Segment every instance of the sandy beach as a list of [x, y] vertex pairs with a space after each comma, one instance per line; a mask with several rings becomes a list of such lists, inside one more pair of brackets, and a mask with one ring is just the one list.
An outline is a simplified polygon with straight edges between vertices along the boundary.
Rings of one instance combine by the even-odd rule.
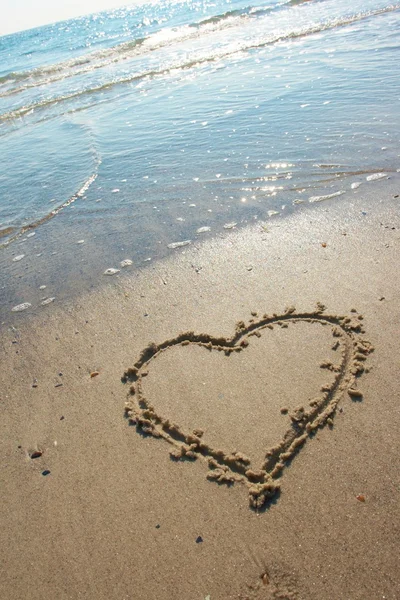
[[319, 204], [286, 217], [227, 232], [215, 238], [175, 251], [173, 255], [131, 275], [119, 278], [65, 306], [50, 305], [48, 312], [3, 325], [1, 341], [1, 551], [0, 597], [9, 600], [85, 599], [202, 600], [395, 600], [400, 597], [399, 553], [400, 493], [398, 435], [400, 425], [399, 392], [399, 219], [398, 176], [341, 200]]

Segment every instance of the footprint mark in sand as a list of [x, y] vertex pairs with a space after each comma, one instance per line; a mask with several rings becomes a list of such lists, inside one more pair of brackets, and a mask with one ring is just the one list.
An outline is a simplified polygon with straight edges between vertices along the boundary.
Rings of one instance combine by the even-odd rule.
[[[170, 453], [176, 460], [202, 458], [207, 461], [209, 469], [207, 479], [230, 485], [239, 481], [248, 487], [250, 507], [258, 510], [268, 501], [279, 493], [281, 476], [285, 467], [299, 451], [309, 437], [319, 428], [331, 423], [339, 403], [346, 392], [354, 399], [361, 399], [362, 395], [355, 384], [365, 369], [365, 361], [373, 349], [370, 343], [363, 338], [362, 317], [353, 310], [350, 316], [326, 314], [324, 306], [319, 303], [313, 312], [297, 312], [294, 307], [287, 308], [282, 314], [264, 315], [258, 319], [253, 318], [247, 325], [242, 321], [238, 322], [232, 338], [218, 337], [203, 333], [184, 332], [159, 344], [152, 343], [142, 351], [136, 363], [124, 373], [122, 381], [131, 384], [125, 411], [130, 424], [135, 425], [141, 432], [166, 441], [173, 447]], [[185, 433], [179, 425], [160, 415], [143, 393], [143, 380], [152, 364], [161, 353], [176, 346], [195, 345], [213, 351], [223, 352], [228, 356], [235, 352], [244, 352], [249, 344], [249, 337], [266, 333], [276, 325], [285, 327], [298, 322], [331, 326], [333, 341], [333, 349], [340, 351], [340, 363], [335, 366], [328, 362], [320, 366], [334, 373], [333, 381], [322, 386], [320, 395], [310, 401], [308, 407], [301, 407], [290, 414], [291, 423], [279, 442], [265, 451], [265, 458], [260, 468], [254, 468], [249, 458], [240, 452], [228, 453], [213, 448], [202, 440], [203, 430], [195, 430], [191, 433]]]

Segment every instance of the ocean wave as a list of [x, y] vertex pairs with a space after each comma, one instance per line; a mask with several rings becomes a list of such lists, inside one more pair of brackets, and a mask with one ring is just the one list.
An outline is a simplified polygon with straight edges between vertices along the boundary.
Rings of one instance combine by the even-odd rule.
[[[377, 9], [309, 23], [305, 25], [267, 33], [264, 37], [259, 35], [253, 38], [242, 40], [231, 39], [223, 46], [201, 48], [196, 52], [192, 52], [188, 60], [186, 53], [181, 59], [175, 59], [169, 64], [154, 68], [133, 72], [125, 76], [113, 77], [109, 80], [68, 93], [43, 98], [0, 115], [0, 123], [16, 119], [57, 104], [62, 105], [67, 102], [112, 89], [117, 86], [125, 85], [145, 79], [150, 79], [181, 70], [185, 70], [219, 60], [228, 58], [236, 54], [259, 49], [281, 42], [309, 36], [328, 30], [349, 25], [373, 17], [400, 9], [400, 3]], [[190, 26], [183, 26], [173, 30], [162, 30], [157, 34], [135, 40], [96, 52], [88, 56], [29, 72], [29, 77], [37, 77], [38, 81], [1, 93], [0, 97], [35, 86], [40, 85], [105, 66], [144, 52], [151, 52], [201, 36], [203, 32], [192, 32]], [[72, 71], [72, 69], [87, 63], [86, 69]], [[213, 31], [220, 25], [214, 25]], [[58, 74], [51, 78], [50, 74]]]
[[314, 0], [287, 0], [280, 3], [264, 7], [252, 6], [242, 9], [233, 10], [182, 26], [173, 28], [164, 28], [148, 36], [136, 38], [122, 43], [61, 62], [36, 68], [28, 71], [13, 71], [0, 77], [0, 98], [16, 94], [32, 88], [49, 84], [111, 65], [121, 61], [133, 58], [141, 53], [168, 47], [172, 43], [177, 43], [198, 38], [203, 34], [238, 26], [244, 20], [259, 18], [267, 15], [272, 12], [281, 11], [300, 4], [309, 3]]

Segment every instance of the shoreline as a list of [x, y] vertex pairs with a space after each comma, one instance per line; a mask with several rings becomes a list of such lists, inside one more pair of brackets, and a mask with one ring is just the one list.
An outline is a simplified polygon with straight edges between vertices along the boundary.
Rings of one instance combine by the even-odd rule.
[[[397, 565], [399, 505], [397, 434], [400, 423], [397, 380], [398, 300], [400, 285], [397, 269], [400, 222], [395, 178], [370, 192], [367, 198], [363, 190], [347, 201], [314, 207], [261, 227], [242, 228], [223, 237], [212, 238], [118, 281], [79, 297], [70, 303], [4, 328], [1, 345], [1, 433], [3, 502], [0, 511], [3, 532], [1, 595], [11, 600], [80, 597], [112, 600], [135, 597], [151, 600], [172, 598], [227, 599], [358, 600], [395, 599], [400, 593]], [[301, 313], [311, 313], [319, 302], [327, 305], [327, 313], [346, 316], [355, 308], [361, 316], [366, 338], [375, 349], [367, 363], [370, 371], [360, 377], [361, 401], [344, 394], [331, 423], [309, 438], [281, 475], [281, 493], [264, 512], [250, 511], [245, 489], [240, 485], [226, 486], [207, 480], [207, 464], [199, 460], [172, 461], [165, 441], [136, 431], [124, 416], [128, 388], [120, 380], [150, 343], [160, 344], [186, 331], [230, 340], [237, 322], [256, 318], [251, 313], [281, 314], [292, 305]], [[228, 357], [181, 347], [163, 354], [145, 379], [146, 394], [167, 418], [204, 428], [204, 439], [227, 451], [242, 451], [241, 442], [258, 456], [268, 429], [279, 441], [283, 406], [291, 410], [317, 393], [328, 374], [318, 363], [331, 355], [328, 329], [312, 330], [305, 323], [273, 328], [270, 336], [251, 337], [248, 349]]]
[[[184, 231], [190, 238], [190, 244], [180, 239], [173, 243], [164, 230], [154, 222], [149, 234], [155, 254], [145, 259], [147, 250], [130, 247], [127, 242], [115, 243], [113, 248], [100, 244], [97, 235], [92, 239], [86, 235], [88, 222], [82, 222], [83, 231], [72, 231], [77, 227], [73, 220], [69, 224], [63, 221], [51, 223], [55, 230], [30, 239], [23, 238], [18, 246], [10, 245], [0, 249], [3, 253], [3, 280], [0, 291], [2, 306], [0, 313], [0, 326], [15, 325], [39, 317], [41, 311], [46, 320], [49, 308], [46, 301], [67, 307], [92, 292], [96, 292], [106, 285], [125, 285], [125, 279], [143, 277], [143, 272], [154, 269], [152, 265], [175, 259], [175, 255], [188, 254], [195, 259], [197, 251], [203, 246], [221, 238], [229, 240], [233, 233], [258, 227], [263, 231], [284, 227], [286, 220], [304, 219], [307, 213], [312, 220], [314, 211], [341, 211], [343, 215], [356, 203], [363, 203], [366, 210], [375, 196], [396, 196], [400, 175], [394, 172], [386, 178], [366, 183], [360, 188], [350, 190], [339, 200], [328, 197], [320, 202], [304, 203], [297, 207], [291, 207], [289, 212], [279, 211], [265, 219], [232, 222], [229, 227], [224, 226], [199, 233]], [[16, 313], [12, 310], [26, 303], [30, 305], [27, 310]], [[105, 270], [117, 269], [115, 276], [105, 277]], [[65, 248], [58, 243], [64, 227]], [[133, 265], [126, 268], [126, 258], [133, 259]], [[65, 220], [69, 215], [65, 214], [60, 217]], [[82, 234], [86, 239], [78, 239]], [[11, 264], [6, 264], [7, 257]], [[31, 232], [28, 237], [36, 235]]]

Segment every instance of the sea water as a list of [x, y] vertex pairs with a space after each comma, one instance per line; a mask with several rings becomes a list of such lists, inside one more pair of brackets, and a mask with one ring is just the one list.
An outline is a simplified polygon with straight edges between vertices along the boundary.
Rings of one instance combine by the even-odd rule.
[[399, 51], [400, 3], [383, 0], [273, 0], [251, 4], [251, 0], [198, 0], [143, 3], [0, 37], [0, 290], [1, 318], [6, 320], [16, 306], [22, 311], [47, 310], [47, 305], [68, 298], [154, 261], [214, 235], [229, 235], [230, 229], [257, 222], [264, 223], [321, 202], [338, 202], [399, 169]]

